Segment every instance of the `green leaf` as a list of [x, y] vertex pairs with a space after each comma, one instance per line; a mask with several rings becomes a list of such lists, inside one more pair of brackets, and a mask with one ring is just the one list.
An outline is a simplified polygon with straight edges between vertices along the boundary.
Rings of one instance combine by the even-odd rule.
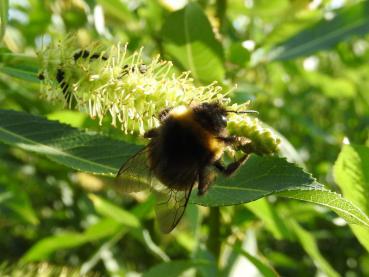
[[[118, 232], [111, 238], [105, 242], [103, 244], [87, 261], [82, 264], [81, 269], [81, 273], [86, 273], [98, 263], [106, 250], [112, 247], [122, 239], [125, 234], [131, 230], [127, 228], [120, 228], [122, 229]], [[155, 254], [162, 258], [166, 257], [165, 253], [154, 244], [154, 242], [150, 241], [150, 236], [145, 229], [137, 230], [139, 229], [135, 229], [130, 233], [142, 243], [150, 250]], [[131, 215], [135, 216], [140, 219], [145, 218], [150, 211], [152, 211], [155, 204], [155, 199], [152, 197], [150, 197], [143, 202], [137, 205], [130, 211]], [[113, 214], [119, 207], [109, 202], [107, 206], [103, 204], [104, 207], [100, 209], [95, 206], [96, 210], [101, 214], [106, 216], [114, 220], [115, 214]], [[118, 211], [118, 216], [125, 216], [126, 211]], [[108, 206], [112, 207], [112, 211], [107, 211]], [[119, 218], [117, 222], [124, 221], [126, 220]], [[107, 202], [106, 200], [100, 198], [102, 201]]]
[[37, 77], [39, 66], [37, 58], [29, 55], [12, 53], [9, 49], [5, 48], [1, 48], [0, 55], [0, 72], [4, 73], [11, 76], [28, 81], [38, 83], [40, 81]]
[[[355, 145], [344, 145], [334, 166], [334, 176], [336, 182], [341, 189], [344, 196], [355, 204], [369, 215], [369, 148], [365, 146]], [[369, 237], [368, 235], [369, 231], [366, 227], [365, 229], [359, 226], [351, 226], [354, 233], [364, 247], [369, 251]]]
[[277, 0], [273, 1], [263, 0], [259, 0], [254, 3], [252, 8], [251, 9], [251, 13], [258, 16], [263, 17], [267, 17], [280, 16], [284, 10], [285, 11], [287, 9], [291, 9], [290, 2], [287, 0]]
[[176, 260], [178, 261], [173, 261], [162, 263], [151, 268], [146, 272], [143, 275], [143, 277], [155, 277], [160, 276], [171, 277], [175, 277], [180, 276], [180, 274], [192, 268], [206, 264], [207, 264], [207, 261], [203, 260]]
[[369, 213], [369, 147], [357, 145], [344, 145], [334, 166], [334, 174], [335, 180], [341, 189], [344, 196], [366, 212]]
[[355, 35], [360, 36], [369, 32], [369, 1], [363, 1], [352, 6], [338, 10], [337, 14], [331, 20], [323, 19], [316, 24], [300, 32], [279, 45], [268, 54], [270, 60], [286, 60], [296, 58], [296, 57], [309, 55], [318, 51], [332, 47], [338, 43], [346, 40]]
[[45, 155], [50, 159], [54, 161], [75, 169], [87, 172], [103, 174], [115, 174], [120, 166], [130, 157], [140, 149], [141, 147], [119, 141], [113, 140], [103, 136], [95, 134], [89, 134], [55, 121], [49, 121], [45, 119], [25, 113], [7, 110], [0, 110], [0, 141], [23, 149], [29, 151]]
[[214, 206], [233, 205], [250, 202], [273, 193], [290, 189], [298, 189], [309, 188], [314, 181], [312, 177], [301, 169], [281, 158], [269, 156], [270, 157], [261, 157], [252, 155], [242, 167], [232, 177], [219, 177], [206, 195], [202, 196], [198, 196], [195, 192], [191, 198], [190, 202], [206, 206]]
[[262, 276], [267, 277], [275, 277], [279, 276], [277, 272], [267, 263], [259, 258], [250, 254], [246, 251], [240, 247], [236, 247], [234, 250], [237, 252], [239, 252], [253, 264], [259, 271]]
[[173, 58], [186, 70], [190, 70], [195, 78], [204, 82], [222, 81], [224, 76], [223, 57], [223, 51], [220, 43], [215, 37], [208, 19], [198, 4], [194, 3], [189, 3], [186, 7], [169, 15], [164, 24], [162, 31], [162, 35], [164, 42], [164, 47], [167, 53]]
[[309, 189], [309, 188], [279, 192], [277, 195], [304, 201], [310, 202], [324, 206], [325, 206], [331, 209], [344, 219], [350, 224], [355, 224], [363, 226], [369, 228], [369, 218], [363, 211], [341, 195], [318, 186], [319, 187]]
[[51, 254], [56, 251], [64, 249], [74, 248], [88, 242], [95, 241], [103, 238], [108, 236], [112, 236], [120, 230], [122, 226], [121, 224], [112, 219], [103, 219], [94, 225], [90, 226], [86, 231], [82, 233], [70, 232], [57, 235], [45, 238], [41, 240], [31, 247], [22, 258], [22, 261], [25, 262], [37, 261], [45, 259]]
[[47, 119], [49, 120], [56, 121], [69, 125], [76, 128], [81, 128], [88, 117], [88, 115], [77, 111], [67, 110], [59, 110], [61, 111], [56, 111], [51, 113], [47, 115]]
[[[20, 191], [18, 191], [17, 195], [13, 192], [4, 193], [0, 193], [0, 207], [3, 205], [10, 209], [26, 222], [31, 224], [36, 225], [40, 222], [34, 210], [31, 205], [28, 195]], [[7, 196], [8, 198], [1, 200], [3, 196]]]
[[266, 198], [263, 198], [256, 201], [247, 204], [247, 208], [251, 210], [256, 216], [262, 220], [268, 230], [270, 230], [274, 237], [279, 240], [284, 239], [291, 239], [292, 236], [284, 220], [278, 213], [276, 209], [270, 204]]
[[97, 0], [96, 2], [101, 5], [106, 13], [114, 17], [114, 19], [118, 20], [122, 22], [132, 22], [134, 19], [134, 14], [127, 7], [128, 3], [123, 2], [119, 0]]
[[8, 0], [0, 0], [0, 40], [2, 40], [3, 36], [4, 36], [7, 23], [8, 19], [8, 9], [9, 3], [8, 5]]
[[327, 275], [327, 276], [332, 277], [338, 277], [340, 276], [332, 267], [328, 262], [321, 254], [318, 247], [317, 243], [313, 235], [312, 235], [307, 231], [302, 228], [298, 223], [293, 220], [289, 220], [289, 224], [293, 229], [300, 243], [304, 249], [314, 261], [317, 267]]
[[5, 162], [0, 161], [0, 210], [4, 221], [13, 219], [8, 217], [8, 213], [4, 213], [3, 209], [12, 211], [17, 217], [27, 223], [35, 225], [39, 224], [39, 220], [33, 207], [29, 196], [25, 191], [23, 185], [25, 184], [15, 176], [18, 176], [14, 172], [13, 168], [8, 166]]
[[128, 227], [131, 227], [136, 228], [140, 226], [140, 222], [138, 218], [134, 215], [113, 204], [108, 201], [93, 194], [89, 194], [89, 197], [93, 203], [95, 208], [98, 213], [106, 217], [107, 217], [111, 218], [120, 223]]
[[0, 72], [4, 73], [13, 77], [14, 77], [28, 81], [35, 82], [39, 82], [39, 81], [36, 74], [37, 74], [37, 71], [31, 69], [26, 67], [18, 66], [20, 67], [15, 67], [0, 65]]
[[305, 72], [304, 77], [309, 83], [309, 85], [313, 86], [320, 90], [328, 97], [336, 98], [340, 99], [345, 98], [354, 98], [356, 95], [356, 88], [354, 83], [345, 78], [339, 77], [330, 77], [329, 75], [318, 72]]
[[237, 65], [242, 66], [246, 66], [250, 58], [250, 52], [246, 49], [243, 47], [241, 43], [232, 43], [229, 48], [228, 50], [227, 57], [230, 62]]
[[319, 9], [315, 9], [311, 10], [306, 8], [306, 4], [302, 2], [296, 3], [298, 7], [291, 10], [291, 7], [286, 11], [293, 16], [284, 19], [276, 24], [271, 32], [266, 35], [262, 35], [262, 43], [263, 47], [268, 46], [272, 46], [277, 44], [293, 36], [304, 29], [310, 27], [321, 19], [324, 12]]

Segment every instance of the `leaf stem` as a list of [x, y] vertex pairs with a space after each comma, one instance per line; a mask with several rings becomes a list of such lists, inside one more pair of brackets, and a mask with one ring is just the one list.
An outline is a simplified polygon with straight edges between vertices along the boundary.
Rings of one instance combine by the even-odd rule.
[[218, 207], [211, 207], [210, 210], [208, 226], [209, 228], [209, 236], [207, 242], [207, 247], [208, 249], [214, 256], [217, 265], [219, 263], [220, 251], [221, 246], [220, 241], [220, 208]]

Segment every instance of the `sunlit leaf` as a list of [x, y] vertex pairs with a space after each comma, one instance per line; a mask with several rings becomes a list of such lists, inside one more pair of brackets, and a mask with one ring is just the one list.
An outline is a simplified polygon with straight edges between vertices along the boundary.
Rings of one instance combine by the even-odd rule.
[[269, 53], [269, 59], [276, 60], [286, 60], [295, 58], [301, 56], [306, 56], [318, 51], [329, 48], [335, 45], [339, 42], [344, 41], [355, 35], [360, 36], [369, 32], [369, 1], [363, 1], [354, 5], [340, 9], [332, 19], [323, 19], [316, 24], [300, 32], [279, 45]]
[[0, 40], [2, 39], [5, 33], [5, 29], [7, 24], [8, 18], [8, 0], [0, 0]]
[[163, 26], [162, 35], [166, 52], [173, 58], [180, 63], [183, 68], [191, 71], [192, 75], [197, 79], [205, 82], [222, 81], [224, 75], [222, 46], [216, 39], [208, 19], [199, 5], [195, 3], [189, 3], [184, 9], [174, 12], [168, 16]]
[[290, 2], [287, 0], [278, 0], [274, 1], [262, 0], [258, 0], [260, 1], [256, 1], [250, 10], [251, 13], [255, 15], [263, 16], [268, 17], [273, 16], [277, 16], [287, 9], [290, 8]]
[[93, 194], [90, 194], [89, 197], [92, 201], [97, 212], [103, 216], [111, 218], [120, 223], [126, 226], [136, 228], [134, 227], [139, 227], [140, 225], [139, 219], [131, 213], [126, 211], [125, 210], [121, 208], [116, 206], [108, 201]]
[[334, 167], [334, 177], [342, 191], [343, 195], [365, 211], [369, 212], [369, 147], [357, 145], [344, 145]]
[[277, 272], [265, 261], [264, 261], [258, 257], [252, 255], [243, 249], [239, 248], [241, 247], [236, 247], [234, 251], [239, 252], [253, 264], [259, 271], [262, 276], [267, 277], [275, 277], [279, 276]]
[[325, 206], [331, 209], [339, 215], [344, 219], [350, 224], [355, 224], [363, 226], [369, 228], [369, 218], [361, 209], [356, 206], [350, 201], [339, 194], [325, 189], [320, 187], [316, 187], [315, 189], [308, 189], [292, 190], [278, 193], [277, 195], [295, 199], [300, 200], [306, 201]]
[[[343, 194], [346, 198], [354, 203], [369, 215], [369, 147], [357, 145], [344, 145], [334, 167], [334, 177]], [[369, 251], [369, 229], [358, 226], [350, 226], [357, 237], [364, 247]]]
[[45, 259], [51, 254], [56, 251], [64, 249], [74, 248], [78, 246], [82, 245], [88, 242], [95, 241], [115, 234], [121, 229], [122, 225], [114, 220], [112, 219], [103, 219], [96, 224], [89, 227], [86, 231], [82, 233], [72, 232], [64, 233], [48, 237], [41, 240], [32, 246], [21, 259], [25, 262], [37, 261]]
[[84, 125], [83, 124], [88, 117], [87, 114], [82, 113], [75, 111], [67, 110], [63, 110], [61, 111], [56, 111], [52, 113], [47, 115], [47, 119], [51, 120], [52, 121], [58, 121], [65, 124], [69, 125], [73, 127], [80, 128]]

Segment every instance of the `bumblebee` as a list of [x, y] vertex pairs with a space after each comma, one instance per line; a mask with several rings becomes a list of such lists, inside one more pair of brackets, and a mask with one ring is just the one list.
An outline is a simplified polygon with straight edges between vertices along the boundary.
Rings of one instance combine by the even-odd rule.
[[149, 189], [153, 191], [157, 198], [157, 203], [155, 208], [160, 228], [164, 233], [168, 233], [174, 229], [183, 215], [193, 187], [197, 184], [198, 190], [198, 195], [205, 195], [214, 178], [216, 171], [228, 176], [235, 172], [246, 159], [248, 155], [246, 153], [239, 159], [226, 166], [220, 161], [226, 146], [240, 147], [252, 143], [247, 139], [228, 135], [226, 131], [227, 121], [227, 114], [235, 111], [227, 111], [218, 101], [190, 106], [180, 106], [163, 110], [159, 115], [160, 126], [145, 132], [144, 137], [150, 140], [148, 145], [122, 165], [117, 175], [122, 181], [125, 191], [131, 192]]

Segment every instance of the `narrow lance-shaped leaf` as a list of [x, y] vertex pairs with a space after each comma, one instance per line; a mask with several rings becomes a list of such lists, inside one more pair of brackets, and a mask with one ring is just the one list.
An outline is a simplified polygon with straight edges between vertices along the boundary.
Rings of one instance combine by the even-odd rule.
[[301, 56], [305, 56], [321, 50], [330, 48], [338, 43], [347, 39], [355, 35], [361, 36], [369, 32], [369, 1], [363, 1], [351, 6], [340, 9], [332, 19], [323, 19], [316, 24], [306, 29], [285, 41], [270, 51], [268, 55], [270, 60], [286, 60], [295, 58]]
[[[369, 147], [361, 145], [344, 145], [334, 166], [334, 176], [336, 182], [341, 189], [344, 197], [350, 200], [369, 215]], [[363, 246], [369, 251], [369, 229], [358, 226], [350, 226], [352, 229], [355, 235]]]
[[322, 271], [329, 277], [338, 277], [340, 276], [329, 263], [322, 255], [319, 250], [317, 242], [312, 234], [305, 230], [294, 220], [289, 220], [289, 224], [294, 231], [297, 238], [304, 249], [309, 255], [313, 260], [317, 267]]
[[20, 148], [29, 151], [45, 155], [50, 159], [71, 168], [87, 172], [103, 174], [115, 174], [122, 163], [139, 150], [139, 146], [125, 143], [121, 141], [113, 140], [101, 135], [86, 133], [55, 121], [51, 121], [22, 112], [0, 110], [0, 141]]
[[101, 214], [105, 216], [113, 219], [118, 222], [123, 224], [129, 227], [136, 228], [140, 226], [140, 224], [138, 218], [131, 213], [117, 207], [104, 199], [93, 194], [89, 194], [89, 197], [93, 203], [96, 210]]
[[369, 147], [358, 145], [345, 145], [342, 150], [334, 166], [334, 175], [335, 179], [342, 191], [344, 196], [365, 211], [369, 213]]
[[5, 29], [7, 24], [8, 18], [8, 0], [0, 0], [0, 39], [2, 40], [3, 37], [5, 33]]
[[264, 277], [275, 277], [279, 276], [277, 272], [267, 263], [258, 257], [252, 255], [240, 247], [236, 247], [235, 250], [235, 251], [239, 252], [253, 264], [259, 271]]
[[22, 54], [12, 53], [9, 49], [5, 48], [0, 48], [0, 72], [11, 76], [17, 78], [32, 82], [38, 83], [40, 81], [37, 76], [39, 68], [38, 60], [34, 57], [26, 54]]
[[356, 206], [350, 201], [346, 199], [341, 195], [337, 193], [327, 190], [321, 187], [317, 186], [317, 187], [310, 189], [309, 188], [296, 190], [288, 190], [283, 192], [279, 192], [277, 195], [313, 203], [325, 206], [331, 209], [347, 221], [348, 223], [360, 225], [369, 228], [369, 218], [361, 209]]
[[68, 232], [61, 234], [56, 235], [45, 238], [39, 241], [30, 248], [22, 258], [23, 262], [39, 261], [44, 259], [54, 252], [59, 250], [66, 249], [74, 248], [84, 244], [88, 242], [99, 240], [103, 238], [108, 237], [115, 234], [122, 228], [121, 224], [112, 219], [103, 219], [96, 224], [89, 227], [86, 231], [82, 233], [72, 232]]

